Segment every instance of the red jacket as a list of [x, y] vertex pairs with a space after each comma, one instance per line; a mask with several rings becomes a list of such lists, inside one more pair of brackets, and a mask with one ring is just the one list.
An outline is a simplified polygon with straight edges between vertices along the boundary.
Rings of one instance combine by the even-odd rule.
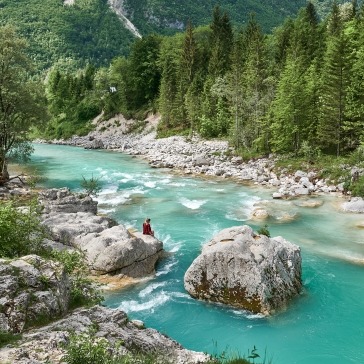
[[146, 235], [153, 235], [153, 233], [151, 229], [151, 227], [149, 223], [144, 222], [143, 225], [143, 234]]

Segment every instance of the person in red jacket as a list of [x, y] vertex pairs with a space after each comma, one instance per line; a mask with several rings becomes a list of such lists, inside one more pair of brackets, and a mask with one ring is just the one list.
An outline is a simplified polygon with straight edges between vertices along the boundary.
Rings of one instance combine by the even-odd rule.
[[147, 218], [143, 224], [143, 234], [145, 235], [149, 235], [154, 236], [154, 232], [151, 228], [150, 222], [150, 218]]

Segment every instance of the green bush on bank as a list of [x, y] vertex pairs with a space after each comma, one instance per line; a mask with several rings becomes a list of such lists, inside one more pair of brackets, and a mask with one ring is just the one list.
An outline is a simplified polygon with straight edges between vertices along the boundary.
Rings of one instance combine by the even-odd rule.
[[89, 270], [85, 263], [84, 258], [80, 252], [58, 251], [52, 250], [49, 257], [62, 263], [65, 269], [66, 273], [70, 275], [71, 281], [71, 289], [70, 296], [71, 294], [70, 308], [72, 309], [83, 306], [90, 307], [96, 304], [100, 304], [103, 300], [103, 297], [97, 284], [88, 277]]
[[89, 272], [82, 255], [78, 252], [58, 251], [52, 251], [44, 247], [43, 241], [48, 235], [46, 229], [41, 225], [40, 218], [41, 208], [35, 199], [27, 203], [22, 202], [22, 207], [17, 207], [20, 202], [14, 201], [8, 201], [0, 204], [0, 258], [4, 258], [15, 259], [28, 254], [36, 254], [48, 259], [52, 259], [60, 262], [64, 265], [66, 273], [70, 274], [71, 284], [71, 294], [70, 309], [82, 306], [90, 306], [101, 303], [103, 299], [100, 291], [97, 286], [88, 276]]
[[21, 335], [19, 334], [14, 334], [0, 330], [0, 348], [4, 347], [6, 345], [11, 344], [21, 339]]
[[36, 201], [32, 200], [24, 206], [18, 208], [15, 201], [10, 201], [0, 204], [0, 239], [1, 243], [0, 248], [0, 257], [9, 258], [15, 258], [29, 254], [38, 254], [42, 255], [44, 251], [41, 244], [46, 235], [44, 228], [41, 225], [39, 218], [40, 212], [40, 208]]
[[364, 176], [360, 176], [355, 182], [351, 182], [349, 188], [349, 189], [351, 192], [352, 196], [357, 197], [363, 197], [364, 199]]
[[[68, 343], [65, 347], [66, 353], [64, 360], [66, 364], [77, 364], [81, 363], [86, 364], [173, 364], [170, 359], [157, 353], [151, 354], [144, 353], [137, 351], [125, 354], [120, 352], [119, 348], [123, 346], [124, 342], [119, 341], [112, 350], [108, 341], [104, 338], [96, 337], [95, 330], [90, 329], [89, 332], [76, 335], [72, 334]], [[207, 364], [271, 364], [273, 359], [267, 359], [266, 351], [263, 358], [261, 358], [255, 345], [252, 350], [248, 352], [248, 357], [243, 357], [238, 354], [229, 354], [224, 352], [219, 355], [215, 355]]]

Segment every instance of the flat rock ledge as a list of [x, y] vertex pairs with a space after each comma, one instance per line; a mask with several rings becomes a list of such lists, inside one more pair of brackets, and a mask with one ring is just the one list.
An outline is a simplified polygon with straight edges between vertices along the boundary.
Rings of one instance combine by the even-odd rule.
[[62, 250], [62, 246], [69, 247], [82, 252], [89, 267], [94, 274], [117, 274], [135, 278], [141, 278], [155, 273], [155, 266], [157, 262], [164, 254], [163, 243], [157, 239], [137, 232], [132, 234], [123, 225], [119, 225], [113, 220], [107, 217], [97, 215], [97, 202], [85, 195], [72, 193], [66, 188], [41, 191], [39, 195], [39, 201], [44, 207], [42, 218], [43, 225], [47, 227], [52, 239], [47, 241], [47, 245], [55, 249]]
[[25, 364], [56, 363], [62, 363], [66, 352], [64, 346], [68, 344], [72, 333], [77, 335], [86, 334], [95, 329], [94, 337], [106, 339], [108, 343], [109, 352], [113, 354], [124, 354], [131, 353], [136, 350], [146, 354], [158, 354], [168, 359], [171, 364], [197, 364], [206, 362], [211, 358], [203, 353], [187, 350], [175, 341], [153, 329], [145, 328], [141, 321], [130, 321], [123, 311], [116, 309], [111, 309], [99, 306], [95, 306], [91, 308], [76, 310], [64, 318], [38, 329], [31, 330], [23, 333], [21, 340], [14, 345], [9, 345], [0, 349], [0, 363]]
[[291, 299], [300, 293], [302, 285], [301, 276], [301, 255], [299, 247], [287, 241], [281, 237], [269, 238], [267, 236], [255, 234], [249, 226], [237, 226], [222, 230], [208, 243], [203, 246], [202, 253], [193, 262], [186, 272], [184, 278], [184, 286], [192, 297], [213, 302], [218, 302], [244, 309], [254, 313], [260, 313], [264, 315], [269, 315], [286, 307]]

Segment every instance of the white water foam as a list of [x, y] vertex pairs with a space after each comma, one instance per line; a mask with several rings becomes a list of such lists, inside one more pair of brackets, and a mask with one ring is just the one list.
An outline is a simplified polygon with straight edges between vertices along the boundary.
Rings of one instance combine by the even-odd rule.
[[146, 187], [151, 188], [155, 188], [156, 186], [156, 182], [154, 181], [147, 181], [149, 182], [145, 182], [144, 185]]
[[139, 302], [135, 300], [125, 301], [120, 304], [118, 308], [126, 312], [127, 313], [133, 312], [148, 311], [154, 312], [155, 308], [162, 305], [169, 300], [170, 300], [170, 296], [168, 295], [163, 291], [161, 291], [154, 297], [148, 301], [144, 302]]
[[166, 275], [167, 274], [171, 271], [173, 267], [177, 265], [178, 261], [176, 260], [174, 260], [169, 263], [165, 265], [164, 266], [162, 270], [157, 271], [155, 275], [158, 277], [162, 275]]
[[179, 202], [184, 206], [190, 209], [194, 210], [198, 209], [208, 201], [206, 200], [190, 200], [184, 197], [183, 197], [179, 199]]
[[254, 209], [257, 202], [261, 200], [261, 198], [257, 196], [250, 196], [244, 193], [240, 193], [242, 194], [238, 194], [243, 198], [239, 202], [232, 207], [230, 206], [229, 211], [225, 215], [226, 218], [230, 220], [237, 221], [244, 221], [249, 219]]
[[155, 283], [151, 284], [147, 287], [141, 291], [139, 293], [139, 297], [143, 298], [149, 295], [155, 290], [160, 287], [161, 287], [165, 286], [167, 282], [157, 282], [159, 283]]

